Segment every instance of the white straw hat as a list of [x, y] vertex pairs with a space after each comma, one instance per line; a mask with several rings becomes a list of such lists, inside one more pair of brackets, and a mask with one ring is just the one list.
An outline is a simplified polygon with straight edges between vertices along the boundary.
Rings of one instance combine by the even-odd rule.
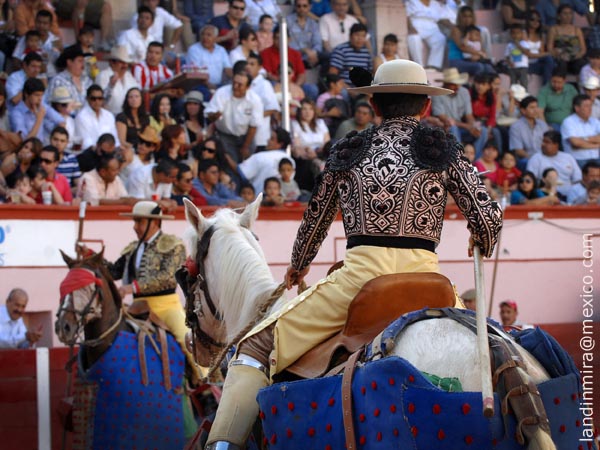
[[119, 216], [125, 216], [137, 218], [159, 219], [164, 220], [171, 220], [175, 218], [174, 216], [170, 215], [163, 215], [162, 211], [160, 207], [156, 202], [152, 201], [138, 201], [134, 206], [131, 213], [120, 213]]
[[351, 88], [347, 90], [359, 93], [397, 93], [435, 95], [448, 95], [453, 91], [443, 88], [429, 85], [427, 74], [422, 66], [410, 60], [396, 59], [382, 64], [377, 70], [373, 80], [370, 86]]

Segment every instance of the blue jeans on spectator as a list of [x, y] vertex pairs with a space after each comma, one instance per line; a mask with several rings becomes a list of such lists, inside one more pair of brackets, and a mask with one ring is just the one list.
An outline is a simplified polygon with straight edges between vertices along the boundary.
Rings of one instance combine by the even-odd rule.
[[539, 75], [543, 78], [543, 85], [549, 82], [551, 78], [552, 71], [554, 70], [555, 64], [554, 58], [548, 55], [543, 57], [529, 60], [529, 73]]
[[306, 83], [302, 85], [302, 88], [307, 98], [315, 102], [319, 94], [319, 90], [317, 86], [317, 85], [310, 83]]
[[495, 71], [491, 64], [474, 61], [471, 61], [463, 59], [453, 59], [448, 61], [449, 67], [457, 68], [459, 72], [467, 72], [471, 77], [479, 73], [494, 73]]
[[463, 143], [471, 143], [475, 147], [476, 155], [477, 160], [482, 154], [484, 146], [488, 139], [488, 134], [486, 126], [482, 128], [480, 136], [477, 138], [471, 134], [468, 130], [455, 125], [451, 126], [449, 131], [454, 135], [459, 142]]

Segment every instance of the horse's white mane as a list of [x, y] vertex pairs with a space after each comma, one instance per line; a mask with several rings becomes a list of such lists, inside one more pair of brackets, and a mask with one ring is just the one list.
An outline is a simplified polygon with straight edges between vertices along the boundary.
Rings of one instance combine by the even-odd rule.
[[[217, 211], [211, 219], [205, 219], [204, 231], [213, 225], [215, 231], [211, 239], [208, 253], [205, 263], [206, 276], [210, 294], [217, 307], [221, 313], [227, 326], [227, 337], [228, 341], [238, 334], [256, 316], [260, 303], [266, 299], [277, 286], [273, 278], [260, 245], [250, 230], [240, 225], [240, 215], [229, 209], [222, 209]], [[191, 257], [196, 260], [198, 234], [191, 226], [184, 236], [189, 245]]]

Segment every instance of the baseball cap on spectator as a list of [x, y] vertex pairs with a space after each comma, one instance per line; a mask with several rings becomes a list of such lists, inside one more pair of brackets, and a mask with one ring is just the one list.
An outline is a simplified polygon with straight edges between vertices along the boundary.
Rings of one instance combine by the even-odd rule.
[[594, 76], [590, 76], [584, 81], [583, 86], [585, 89], [589, 90], [593, 90], [600, 89], [600, 80], [599, 78]]
[[524, 87], [519, 84], [513, 84], [510, 86], [510, 90], [514, 98], [517, 102], [521, 102], [525, 97], [530, 96], [530, 95]]
[[201, 92], [197, 91], [189, 91], [184, 97], [184, 103], [194, 103], [203, 104], [204, 100], [203, 94]]
[[516, 312], [518, 311], [517, 303], [513, 300], [506, 300], [502, 302], [501, 302], [499, 306], [501, 307], [503, 306], [507, 306], [511, 308]]

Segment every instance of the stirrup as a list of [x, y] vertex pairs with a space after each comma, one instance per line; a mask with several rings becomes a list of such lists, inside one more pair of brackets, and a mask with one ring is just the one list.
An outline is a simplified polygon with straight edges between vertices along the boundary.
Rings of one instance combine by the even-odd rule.
[[242, 448], [234, 444], [224, 441], [218, 441], [207, 445], [204, 450], [242, 450]]

